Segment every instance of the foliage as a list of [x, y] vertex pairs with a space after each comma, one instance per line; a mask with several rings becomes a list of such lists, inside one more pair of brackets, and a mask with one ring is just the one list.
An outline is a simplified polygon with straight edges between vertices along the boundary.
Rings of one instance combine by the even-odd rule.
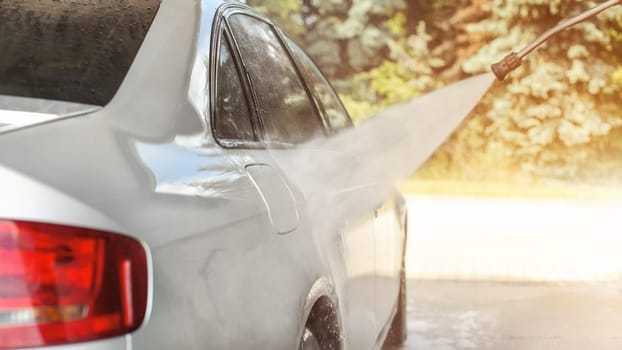
[[301, 1], [297, 0], [268, 0], [252, 1], [253, 0], [247, 2], [258, 11], [267, 14], [270, 18], [276, 22], [288, 33], [295, 36], [302, 34], [303, 28], [300, 24], [300, 14], [303, 9], [303, 5]]
[[[541, 49], [524, 61], [523, 67], [504, 84], [493, 90], [485, 100], [479, 114], [472, 116], [479, 121], [470, 121], [449, 141], [457, 144], [445, 147], [445, 152], [470, 146], [463, 140], [475, 137], [481, 138], [482, 147], [476, 156], [482, 165], [496, 164], [497, 174], [504, 171], [506, 176], [530, 180], [544, 179], [583, 180], [614, 180], [622, 174], [622, 157], [618, 139], [613, 138], [622, 126], [622, 113], [619, 108], [621, 87], [616, 81], [619, 74], [615, 67], [620, 63], [621, 46], [613, 46], [621, 30], [619, 8], [600, 16], [595, 22], [587, 22], [562, 33]], [[462, 66], [467, 73], [485, 72], [493, 58], [499, 58], [513, 49], [519, 48], [562, 19], [576, 14], [587, 7], [584, 1], [515, 0], [509, 1], [493, 0], [491, 4], [492, 16], [487, 20], [474, 24], [469, 28], [472, 32], [486, 35], [492, 40]], [[454, 152], [452, 160], [464, 163], [468, 159], [457, 159]], [[469, 126], [472, 122], [480, 126], [476, 131]]]
[[289, 29], [289, 33], [301, 44], [335, 84], [354, 120], [361, 121], [390, 105], [408, 100], [440, 86], [441, 82], [434, 78], [434, 69], [442, 65], [442, 60], [431, 53], [429, 49], [429, 43], [433, 38], [426, 32], [426, 25], [422, 20], [413, 25], [409, 24], [408, 18], [410, 2], [390, 0], [354, 0], [347, 2], [332, 0], [311, 0], [305, 1], [291, 0], [281, 1], [279, 6], [272, 0], [248, 0], [249, 4], [266, 13], [282, 26]]
[[[355, 75], [351, 84], [351, 93], [342, 95], [355, 121], [361, 121], [370, 116], [391, 105], [404, 102], [418, 96], [422, 93], [439, 87], [443, 83], [434, 77], [434, 68], [444, 65], [442, 59], [433, 56], [428, 49], [428, 44], [431, 38], [427, 33], [425, 23], [420, 21], [417, 33], [401, 39], [389, 39], [387, 44], [390, 50], [389, 59], [383, 61], [380, 65], [369, 70]], [[402, 21], [399, 12], [390, 22], [395, 20]]]
[[[595, 1], [569, 0], [397, 0], [247, 0], [250, 4], [267, 13], [286, 29], [309, 53], [334, 83], [346, 106], [358, 122], [387, 106], [407, 100], [456, 80], [489, 70], [489, 65], [511, 51], [517, 50], [560, 21], [594, 5]], [[619, 107], [622, 96], [622, 5], [557, 36], [524, 61], [524, 65], [505, 82], [494, 87], [474, 112], [419, 172], [419, 177], [481, 180], [544, 181], [558, 180], [569, 181], [585, 180], [622, 181], [622, 111]]]
[[614, 72], [612, 74], [612, 80], [615, 85], [622, 87], [622, 66], [618, 66]]

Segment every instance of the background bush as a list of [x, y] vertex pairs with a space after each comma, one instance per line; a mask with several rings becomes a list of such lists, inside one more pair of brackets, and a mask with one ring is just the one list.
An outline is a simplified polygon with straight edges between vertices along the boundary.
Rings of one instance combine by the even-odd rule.
[[[421, 178], [435, 178], [481, 181], [503, 181], [533, 183], [554, 181], [604, 183], [620, 183], [622, 179], [622, 21], [622, 6], [618, 6], [590, 21], [564, 32], [530, 56], [523, 66], [502, 84], [496, 84], [473, 113], [416, 175]], [[489, 65], [511, 51], [517, 50], [563, 19], [597, 4], [593, 1], [569, 0], [348, 0], [248, 0], [249, 4], [270, 16], [304, 47], [333, 82], [354, 119], [359, 122], [392, 104], [399, 103], [466, 77], [488, 71]]]

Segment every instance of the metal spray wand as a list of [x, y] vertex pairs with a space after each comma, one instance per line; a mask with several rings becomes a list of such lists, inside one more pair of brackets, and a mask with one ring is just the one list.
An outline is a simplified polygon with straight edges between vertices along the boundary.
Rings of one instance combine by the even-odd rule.
[[533, 42], [519, 52], [518, 53], [512, 52], [499, 62], [492, 65], [491, 67], [498, 80], [503, 81], [509, 73], [520, 67], [523, 58], [534, 50], [550, 38], [561, 31], [584, 21], [616, 5], [622, 4], [622, 0], [609, 0], [591, 9], [586, 11], [575, 17], [565, 21], [554, 27], [539, 37]]

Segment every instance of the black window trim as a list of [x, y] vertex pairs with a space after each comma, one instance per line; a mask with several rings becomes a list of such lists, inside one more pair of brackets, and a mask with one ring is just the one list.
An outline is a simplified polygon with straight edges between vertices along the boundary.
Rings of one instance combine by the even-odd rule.
[[[332, 84], [321, 69], [310, 55], [292, 39], [284, 33], [282, 33], [283, 38], [299, 70], [302, 72], [302, 64], [289, 46], [289, 41], [297, 45], [299, 49], [303, 52], [318, 70], [323, 79], [324, 79], [331, 90], [335, 95], [339, 104], [345, 113], [348, 120], [348, 124], [347, 128], [352, 128], [354, 124], [350, 115], [343, 102], [334, 88]], [[329, 135], [333, 135], [339, 132], [340, 130], [332, 128], [327, 118], [322, 111], [320, 107], [322, 101], [318, 101], [315, 95], [311, 91], [312, 98], [317, 106], [319, 115], [320, 115], [326, 130], [329, 130]], [[305, 75], [303, 74], [304, 83], [311, 89], [311, 84]]]
[[[225, 4], [220, 7], [216, 14], [212, 31], [213, 35], [211, 46], [212, 57], [210, 64], [210, 117], [212, 134], [217, 143], [223, 148], [248, 149], [264, 149], [268, 148], [285, 149], [296, 147], [298, 144], [278, 141], [266, 141], [265, 136], [265, 130], [262, 119], [257, 108], [257, 93], [253, 85], [252, 80], [241, 55], [238, 43], [232, 32], [228, 19], [234, 15], [245, 15], [265, 23], [272, 29], [291, 62], [313, 108], [314, 114], [322, 128], [325, 137], [331, 134], [331, 130], [326, 124], [319, 105], [314, 97], [308, 82], [303, 73], [281, 30], [269, 20], [260, 16], [242, 4]], [[219, 57], [219, 48], [221, 37], [227, 35], [233, 50], [232, 54], [245, 92], [245, 97], [250, 110], [256, 141], [236, 140], [221, 140], [216, 137], [214, 128], [216, 88], [216, 68]]]
[[[212, 30], [212, 39], [210, 44], [209, 81], [209, 115], [211, 134], [216, 143], [221, 147], [227, 149], [263, 149], [265, 147], [261, 140], [262, 127], [259, 126], [260, 121], [257, 117], [255, 100], [248, 84], [248, 79], [239, 51], [239, 47], [232, 34], [224, 13], [228, 8], [240, 6], [236, 4], [225, 4], [218, 9], [214, 18], [214, 22]], [[237, 140], [223, 139], [216, 136], [215, 123], [216, 114], [217, 76], [218, 63], [220, 58], [220, 47], [222, 40], [227, 40], [231, 51], [231, 53], [240, 82], [249, 112], [250, 119], [253, 130], [254, 140]]]

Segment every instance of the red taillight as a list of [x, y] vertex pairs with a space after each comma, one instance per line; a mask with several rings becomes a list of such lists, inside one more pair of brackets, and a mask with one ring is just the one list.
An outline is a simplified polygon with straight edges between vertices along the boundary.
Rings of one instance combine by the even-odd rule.
[[0, 349], [8, 349], [80, 342], [125, 334], [138, 328], [145, 316], [147, 304], [148, 282], [147, 257], [144, 247], [134, 239], [116, 234], [66, 226], [15, 221], [0, 221]]

